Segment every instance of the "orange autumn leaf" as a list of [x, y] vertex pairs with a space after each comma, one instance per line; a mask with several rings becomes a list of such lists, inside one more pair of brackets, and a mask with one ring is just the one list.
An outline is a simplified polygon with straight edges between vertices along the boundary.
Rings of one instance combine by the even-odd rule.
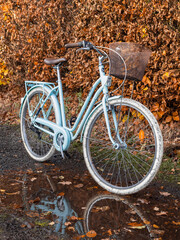
[[142, 130], [140, 130], [139, 135], [139, 139], [142, 141], [143, 140], [145, 136], [144, 135], [144, 131]]
[[160, 119], [161, 117], [162, 119], [163, 114], [164, 116], [164, 111], [161, 111], [157, 112], [157, 113]]
[[155, 224], [153, 224], [154, 229], [155, 228], [159, 228], [159, 226]]
[[166, 121], [165, 119], [166, 123], [167, 123], [171, 122], [172, 118], [172, 116], [168, 115], [170, 116], [166, 117]]
[[29, 200], [29, 202], [30, 204], [35, 203], [40, 201], [40, 198], [38, 197], [32, 200]]
[[173, 116], [177, 116], [178, 115], [178, 111], [176, 111], [172, 113]]
[[172, 221], [172, 223], [176, 225], [180, 225], [180, 222], [178, 222]]
[[156, 102], [156, 104], [155, 102], [151, 110], [154, 111], [158, 111], [159, 109], [159, 103]]
[[112, 232], [110, 228], [107, 232], [109, 235], [110, 237], [112, 234]]
[[180, 120], [179, 116], [173, 116], [173, 120], [175, 121], [179, 121]]
[[131, 227], [129, 228], [137, 229], [141, 229], [146, 227], [141, 223], [133, 222], [132, 223], [128, 223], [128, 225]]
[[165, 72], [162, 77], [162, 79], [169, 78], [170, 74], [169, 72]]
[[97, 233], [93, 230], [90, 230], [90, 231], [86, 233], [87, 238], [88, 237], [92, 237], [92, 238], [96, 237]]
[[73, 240], [80, 240], [86, 236], [87, 235], [81, 235], [73, 237]]
[[66, 194], [63, 192], [61, 192], [56, 195], [58, 196], [64, 196]]
[[79, 220], [79, 218], [75, 216], [72, 216], [68, 219], [71, 221]]

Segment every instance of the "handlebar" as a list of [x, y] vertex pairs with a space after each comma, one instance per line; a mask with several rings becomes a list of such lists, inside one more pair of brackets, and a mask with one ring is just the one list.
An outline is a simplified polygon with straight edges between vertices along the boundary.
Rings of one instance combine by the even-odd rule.
[[69, 43], [65, 45], [65, 48], [72, 48], [83, 47], [83, 41], [75, 43]]
[[79, 48], [77, 47], [82, 48], [85, 50], [89, 50], [95, 48], [95, 46], [91, 43], [87, 41], [80, 41], [82, 42], [73, 43], [69, 43], [64, 46], [67, 48]]
[[82, 42], [72, 43], [65, 44], [65, 48], [82, 48], [79, 50], [83, 49], [81, 50], [89, 50], [93, 49], [97, 51], [101, 56], [106, 57], [106, 55], [105, 55], [95, 46], [91, 43], [87, 41], [80, 41]]

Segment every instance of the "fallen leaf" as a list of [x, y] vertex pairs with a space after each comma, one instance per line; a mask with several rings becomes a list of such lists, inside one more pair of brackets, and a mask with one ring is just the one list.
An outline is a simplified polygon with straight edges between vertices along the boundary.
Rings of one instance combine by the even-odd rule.
[[73, 221], [78, 220], [78, 217], [74, 216], [72, 216], [68, 219], [71, 221], [72, 220]]
[[142, 130], [140, 130], [139, 135], [139, 139], [142, 141], [143, 140], [145, 136], [144, 135], [144, 131]]
[[65, 222], [64, 225], [67, 226], [71, 225], [71, 222]]
[[19, 191], [12, 193], [7, 193], [6, 191], [6, 195], [16, 195], [20, 194], [20, 191]]
[[149, 201], [145, 199], [137, 199], [137, 201], [139, 201], [144, 204], [149, 204]]
[[91, 187], [87, 188], [87, 190], [91, 190], [99, 188], [96, 186]]
[[172, 195], [170, 193], [166, 192], [160, 192], [160, 194], [164, 196], [167, 196]]
[[180, 225], [180, 222], [178, 222], [172, 221], [172, 223], [176, 225]]
[[159, 211], [159, 208], [158, 207], [154, 207], [155, 212], [156, 211]]
[[112, 232], [110, 228], [107, 232], [110, 237], [112, 234]]
[[52, 226], [56, 223], [52, 221], [52, 223], [51, 221], [48, 225]]
[[92, 212], [98, 212], [102, 211], [103, 212], [108, 210], [111, 208], [108, 206], [105, 206], [101, 207], [96, 207], [92, 209]]
[[59, 179], [63, 180], [64, 178], [64, 176], [59, 176]]
[[30, 217], [39, 217], [39, 213], [33, 212], [26, 212], [25, 214]]
[[66, 194], [63, 192], [61, 192], [56, 195], [58, 196], [64, 196]]
[[180, 120], [179, 116], [173, 116], [173, 120], [175, 121], [179, 121]]
[[80, 240], [86, 236], [87, 235], [81, 235], [73, 237], [73, 240]]
[[20, 226], [21, 228], [25, 228], [27, 226], [25, 224], [21, 224]]
[[160, 227], [155, 224], [153, 224], [154, 229], [155, 228], [159, 228]]
[[146, 224], [146, 225], [150, 224], [150, 221], [149, 221], [145, 219], [143, 219], [144, 224]]
[[168, 123], [171, 122], [172, 118], [172, 116], [168, 115], [170, 116], [167, 116], [165, 120], [167, 124]]
[[93, 230], [92, 230], [86, 233], [87, 238], [88, 237], [93, 237], [91, 238], [96, 237], [97, 233]]
[[14, 186], [19, 184], [21, 183], [17, 182], [16, 183], [12, 183], [9, 185]]
[[33, 200], [29, 200], [29, 203], [33, 203], [41, 201], [40, 200], [40, 198], [38, 197]]
[[0, 189], [0, 192], [4, 193], [6, 191], [4, 189]]
[[75, 188], [80, 188], [84, 186], [81, 182], [80, 184], [74, 185]]
[[146, 227], [141, 223], [132, 222], [134, 223], [129, 223], [127, 224], [131, 227], [129, 228], [138, 229], [142, 229]]
[[165, 72], [162, 77], [162, 79], [169, 78], [170, 74], [169, 72]]
[[31, 182], [35, 181], [37, 178], [35, 177], [31, 179]]
[[164, 230], [154, 229], [150, 231], [152, 232], [151, 233], [163, 235], [165, 231]]
[[166, 215], [168, 214], [168, 212], [162, 211], [158, 213], [156, 213], [157, 216]]
[[69, 181], [64, 181], [62, 182], [58, 182], [58, 184], [67, 185], [71, 185], [73, 183]]
[[75, 228], [73, 226], [69, 226], [68, 229], [69, 230], [75, 232]]
[[17, 209], [22, 208], [22, 205], [15, 203], [13, 205], [13, 209]]

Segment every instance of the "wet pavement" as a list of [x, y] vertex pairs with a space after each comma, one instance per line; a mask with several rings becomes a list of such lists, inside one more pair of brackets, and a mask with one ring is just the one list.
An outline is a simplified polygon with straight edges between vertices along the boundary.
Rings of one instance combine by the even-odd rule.
[[176, 183], [170, 183], [166, 184], [156, 178], [150, 185], [140, 192], [130, 196], [121, 196], [113, 195], [99, 187], [92, 179], [87, 171], [83, 161], [82, 154], [77, 153], [77, 149], [71, 151], [69, 159], [63, 160], [58, 155], [46, 163], [39, 163], [35, 162], [28, 157], [22, 146], [17, 126], [13, 127], [1, 127], [0, 172], [0, 239], [6, 240], [9, 239], [23, 240], [44, 239], [75, 239], [73, 240], [88, 239], [106, 240], [115, 239], [132, 239], [136, 240], [147, 239], [180, 239], [180, 185]]

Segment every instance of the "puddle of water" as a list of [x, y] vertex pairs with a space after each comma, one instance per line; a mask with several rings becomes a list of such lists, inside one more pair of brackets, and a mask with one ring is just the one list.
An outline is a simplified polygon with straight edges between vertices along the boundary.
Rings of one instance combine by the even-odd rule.
[[[0, 203], [3, 209], [7, 209], [17, 216], [22, 218], [24, 222], [19, 223], [21, 231], [29, 230], [33, 231], [36, 227], [48, 230], [53, 239], [57, 239], [60, 237], [66, 239], [95, 239], [99, 240], [118, 239], [169, 239], [179, 239], [180, 234], [179, 225], [180, 225], [179, 212], [180, 202], [173, 195], [163, 190], [163, 187], [159, 188], [151, 186], [147, 188], [139, 193], [132, 196], [122, 197], [110, 194], [102, 190], [92, 179], [87, 172], [80, 174], [76, 172], [62, 171], [52, 164], [37, 165], [36, 171], [29, 170], [25, 172], [21, 171], [7, 171], [4, 175], [0, 177]], [[0, 236], [4, 234], [0, 224]], [[3, 217], [0, 210], [0, 218]]]

